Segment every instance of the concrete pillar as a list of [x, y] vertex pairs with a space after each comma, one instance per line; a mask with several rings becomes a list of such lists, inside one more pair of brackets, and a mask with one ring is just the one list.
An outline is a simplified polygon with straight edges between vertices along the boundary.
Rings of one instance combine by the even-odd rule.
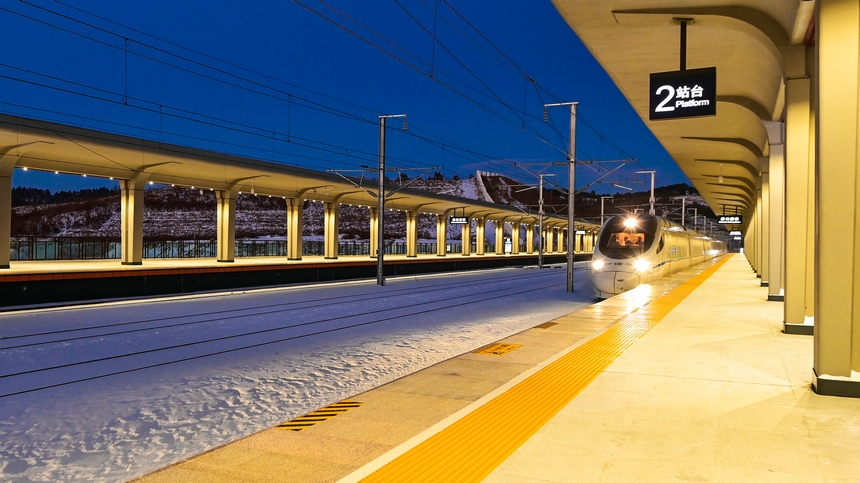
[[504, 237], [504, 228], [505, 222], [502, 220], [495, 220], [495, 237], [496, 241], [495, 246], [495, 254], [500, 255], [504, 255], [505, 252], [504, 249], [505, 242]]
[[415, 211], [406, 210], [406, 252], [407, 257], [417, 257], [418, 245], [418, 236], [417, 221], [418, 213]]
[[326, 259], [337, 259], [339, 252], [339, 221], [340, 203], [336, 201], [332, 202], [324, 202], [324, 255]]
[[287, 238], [288, 260], [301, 260], [303, 253], [303, 216], [304, 198], [287, 199]]
[[784, 301], [783, 264], [785, 249], [784, 187], [785, 183], [784, 168], [784, 122], [766, 122], [769, 140], [769, 177], [768, 190], [769, 194], [768, 211], [769, 220], [768, 229], [769, 246], [768, 251], [768, 301]]
[[554, 228], [548, 226], [545, 231], [545, 254], [549, 254], [554, 252]]
[[374, 207], [370, 207], [369, 210], [369, 252], [371, 258], [377, 258], [378, 240], [378, 226], [379, 221], [378, 214], [378, 208]]
[[235, 252], [236, 201], [237, 190], [236, 188], [228, 190], [216, 190], [217, 216], [217, 262], [234, 262]]
[[526, 254], [534, 254], [534, 237], [535, 227], [534, 223], [526, 223]]
[[0, 269], [6, 269], [10, 268], [11, 233], [12, 189], [12, 179], [15, 166], [18, 160], [17, 156], [4, 155], [0, 157]]
[[443, 257], [447, 255], [447, 217], [445, 214], [437, 215], [437, 256], [441, 256]]
[[481, 256], [485, 254], [485, 235], [486, 219], [482, 217], [479, 217], [475, 219], [476, 221], [476, 255]]
[[860, 100], [858, 96], [860, 72], [860, 4], [855, 0], [817, 0], [816, 5], [817, 100], [816, 139], [816, 236], [814, 356], [813, 388], [820, 394], [860, 397], [860, 182], [860, 156], [858, 152], [860, 141]]
[[121, 196], [121, 238], [122, 250], [121, 265], [142, 265], [144, 192], [148, 173], [138, 172], [129, 180], [120, 180]]
[[471, 219], [467, 219], [467, 223], [462, 225], [462, 256], [469, 256], [471, 252]]
[[771, 214], [770, 211], [770, 176], [769, 172], [762, 172], [761, 177], [762, 181], [760, 223], [760, 253], [759, 257], [761, 269], [761, 286], [769, 286], [770, 270], [769, 263], [770, 241], [769, 230]]
[[761, 228], [762, 224], [762, 190], [760, 187], [757, 191], [756, 206], [754, 238], [755, 244], [754, 257], [755, 255], [754, 266], [755, 270], [759, 278], [763, 280], [763, 269], [761, 253], [762, 253], [762, 232]]
[[810, 203], [814, 203], [814, 192], [809, 190], [812, 179], [810, 172], [814, 167], [814, 158], [810, 157], [812, 124], [810, 104], [811, 82], [809, 78], [787, 79], [786, 86], [786, 118], [785, 175], [786, 179], [785, 196], [785, 266], [784, 329], [785, 333], [813, 335], [813, 317], [807, 315], [807, 306], [813, 308], [813, 299], [807, 296], [808, 288], [814, 288], [813, 272], [807, 272], [808, 261], [807, 238], [814, 235], [814, 230], [808, 230], [808, 226], [813, 220], [813, 211], [809, 210]]
[[512, 225], [511, 235], [512, 233], [512, 255], [520, 254], [520, 248], [519, 250], [520, 242], [520, 235], [521, 223], [517, 222], [512, 222], [511, 227]]

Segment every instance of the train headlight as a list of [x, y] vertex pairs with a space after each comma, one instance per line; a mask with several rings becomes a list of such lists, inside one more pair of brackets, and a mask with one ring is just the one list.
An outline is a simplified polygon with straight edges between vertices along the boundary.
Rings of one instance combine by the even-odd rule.
[[650, 265], [647, 260], [637, 260], [634, 264], [634, 266], [635, 270], [640, 272], [648, 270], [650, 267]]
[[637, 226], [637, 219], [632, 217], [624, 220], [624, 226], [629, 228], [633, 228]]
[[604, 264], [603, 260], [597, 259], [596, 259], [592, 261], [592, 266], [593, 270], [598, 271], [602, 269], [604, 265]]

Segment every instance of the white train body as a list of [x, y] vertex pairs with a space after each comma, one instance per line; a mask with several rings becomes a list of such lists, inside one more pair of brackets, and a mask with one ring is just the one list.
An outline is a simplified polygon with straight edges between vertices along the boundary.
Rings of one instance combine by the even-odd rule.
[[607, 298], [632, 289], [725, 253], [725, 243], [657, 216], [640, 214], [631, 216], [612, 216], [601, 229], [590, 266], [592, 284], [599, 298]]

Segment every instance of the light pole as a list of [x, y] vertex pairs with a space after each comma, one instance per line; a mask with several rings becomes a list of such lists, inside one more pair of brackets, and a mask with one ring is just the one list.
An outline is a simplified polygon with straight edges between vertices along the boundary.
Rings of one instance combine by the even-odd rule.
[[569, 106], [570, 112], [570, 126], [568, 159], [569, 173], [568, 225], [567, 242], [568, 247], [567, 256], [567, 292], [574, 292], [573, 278], [574, 268], [574, 253], [573, 249], [575, 236], [575, 219], [574, 215], [575, 195], [576, 191], [575, 184], [575, 169], [576, 163], [575, 159], [576, 139], [576, 115], [578, 102], [567, 102], [563, 103], [545, 104], [544, 108], [556, 106]]
[[686, 204], [686, 197], [688, 196], [682, 196], [682, 218], [681, 222], [682, 226], [685, 226], [685, 222]]
[[543, 206], [544, 174], [539, 174], [539, 227], [538, 246], [538, 268], [542, 270], [543, 262], [543, 238], [544, 234], [543, 229], [543, 220], [544, 210]]
[[697, 226], [697, 213], [698, 209], [697, 208], [693, 208], [694, 214], [694, 230], [696, 230]]
[[649, 201], [650, 205], [649, 214], [651, 215], [655, 215], [655, 204], [654, 189], [655, 175], [655, 171], [638, 171], [637, 174], [650, 174], [651, 180], [650, 197]]
[[378, 175], [378, 208], [377, 231], [377, 285], [381, 286], [385, 286], [384, 269], [384, 230], [385, 196], [384, 191], [385, 169], [385, 150], [386, 142], [385, 138], [386, 128], [386, 120], [389, 118], [404, 118], [404, 130], [406, 127], [405, 121], [406, 115], [402, 114], [400, 115], [389, 115], [379, 116], [380, 128], [379, 158]]
[[614, 201], [614, 197], [608, 196], [601, 196], [601, 227], [603, 226], [604, 222], [604, 202], [607, 198]]

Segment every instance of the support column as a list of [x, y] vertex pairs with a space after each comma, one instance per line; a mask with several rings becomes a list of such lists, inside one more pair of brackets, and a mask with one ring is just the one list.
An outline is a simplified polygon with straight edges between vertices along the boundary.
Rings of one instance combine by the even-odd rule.
[[378, 240], [378, 225], [379, 221], [378, 214], [378, 208], [374, 207], [370, 207], [369, 210], [369, 252], [371, 258], [377, 258]]
[[6, 269], [10, 268], [11, 235], [12, 187], [12, 179], [15, 166], [18, 160], [17, 156], [4, 155], [0, 157], [0, 269]]
[[437, 256], [443, 257], [447, 255], [447, 217], [445, 214], [437, 215]]
[[486, 219], [483, 217], [477, 217], [476, 220], [476, 255], [481, 256], [485, 254], [485, 235]]
[[817, 101], [816, 140], [816, 233], [814, 362], [813, 387], [818, 394], [860, 397], [860, 218], [860, 159], [858, 155], [860, 102], [857, 91], [860, 86], [860, 4], [855, 0], [818, 0], [816, 4]]
[[754, 257], [754, 267], [759, 279], [764, 280], [762, 277], [763, 275], [762, 252], [762, 201], [762, 190], [760, 187], [757, 191], [756, 206], [756, 212], [754, 220], [755, 224], [754, 239], [755, 244]]
[[495, 220], [495, 237], [496, 241], [495, 248], [495, 255], [505, 255], [504, 247], [505, 243], [504, 238], [504, 228], [505, 222], [502, 220]]
[[142, 265], [143, 231], [143, 214], [144, 192], [148, 173], [138, 172], [130, 180], [120, 180], [121, 196], [121, 240], [122, 250], [121, 265]]
[[770, 253], [770, 243], [769, 228], [771, 215], [770, 210], [770, 172], [762, 172], [761, 177], [762, 181], [761, 200], [761, 207], [760, 230], [761, 242], [760, 244], [761, 250], [759, 258], [761, 266], [761, 286], [765, 287], [769, 286], [770, 272], [769, 261]]
[[814, 192], [808, 191], [811, 183], [810, 169], [814, 167], [814, 158], [810, 157], [811, 125], [810, 93], [811, 83], [809, 78], [787, 79], [786, 86], [786, 122], [785, 169], [786, 173], [785, 202], [786, 237], [785, 244], [785, 266], [784, 333], [795, 334], [813, 335], [813, 318], [807, 312], [807, 306], [813, 308], [812, 299], [807, 297], [808, 287], [814, 287], [813, 273], [807, 271], [807, 238], [814, 235], [813, 230], [806, 231], [814, 212], [808, 209], [811, 202], [814, 202]]
[[236, 198], [237, 192], [237, 188], [226, 190], [216, 190], [217, 216], [217, 262], [226, 262], [230, 263], [234, 262], [235, 254]]
[[324, 253], [325, 259], [337, 259], [339, 254], [339, 221], [340, 203], [336, 201], [332, 202], [324, 202]]
[[534, 227], [535, 229], [534, 223], [527, 223], [526, 226], [526, 254], [534, 254]]
[[462, 229], [462, 256], [469, 256], [471, 252], [471, 219], [467, 219], [467, 223], [461, 225]]
[[304, 198], [287, 199], [287, 238], [288, 260], [301, 260], [303, 253], [303, 226]]
[[418, 245], [418, 240], [417, 219], [418, 213], [415, 211], [406, 210], [406, 256], [412, 258], [417, 257]]
[[550, 254], [554, 252], [554, 230], [552, 227], [548, 227], [545, 232], [545, 253]]
[[520, 248], [519, 250], [520, 242], [520, 235], [521, 223], [517, 222], [512, 222], [511, 227], [512, 225], [511, 235], [512, 233], [512, 250], [511, 254], [516, 255], [520, 253]]
[[783, 266], [785, 247], [784, 184], [785, 180], [784, 169], [784, 123], [780, 122], [765, 123], [768, 131], [770, 156], [768, 161], [769, 167], [769, 182], [768, 186], [769, 198], [769, 223], [768, 230], [769, 234], [768, 263], [768, 301], [784, 301]]

